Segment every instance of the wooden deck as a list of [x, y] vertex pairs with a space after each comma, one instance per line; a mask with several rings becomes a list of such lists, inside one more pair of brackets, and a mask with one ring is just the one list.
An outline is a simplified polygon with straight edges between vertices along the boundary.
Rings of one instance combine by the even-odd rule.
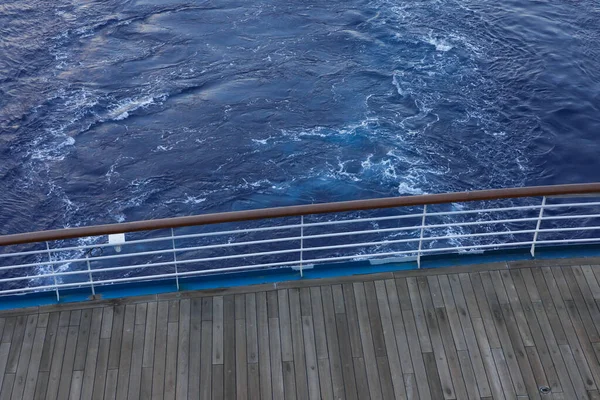
[[[557, 262], [509, 263], [367, 275], [236, 288], [207, 292], [191, 292], [16, 310], [0, 313], [0, 399], [277, 399], [584, 399], [600, 399], [600, 267], [569, 260]], [[539, 386], [549, 386], [552, 393], [540, 395]]]

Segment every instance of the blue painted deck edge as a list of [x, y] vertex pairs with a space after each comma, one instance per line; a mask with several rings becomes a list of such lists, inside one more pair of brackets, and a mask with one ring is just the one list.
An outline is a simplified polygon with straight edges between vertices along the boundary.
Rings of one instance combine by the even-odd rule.
[[[213, 289], [307, 279], [316, 279], [417, 269], [417, 261], [392, 262], [379, 264], [368, 260], [361, 261], [319, 265], [309, 269], [304, 269], [304, 276], [300, 277], [300, 272], [289, 268], [275, 268], [258, 271], [252, 271], [224, 274], [206, 275], [201, 277], [179, 278], [180, 291], [201, 290]], [[422, 256], [421, 261], [422, 269], [440, 268], [452, 266], [480, 264], [498, 262], [533, 260], [528, 249], [513, 249], [511, 250], [495, 250], [482, 253], [467, 253], [451, 255], [440, 255]], [[55, 291], [50, 291], [0, 297], [0, 310], [15, 309], [64, 303], [81, 302], [91, 299], [90, 288], [65, 289], [60, 291], [60, 301], [57, 301]], [[153, 280], [96, 287], [96, 293], [102, 300], [175, 292], [177, 288], [174, 278], [166, 280]], [[535, 260], [583, 257], [600, 257], [600, 245], [581, 245], [577, 246], [545, 247], [536, 249]]]

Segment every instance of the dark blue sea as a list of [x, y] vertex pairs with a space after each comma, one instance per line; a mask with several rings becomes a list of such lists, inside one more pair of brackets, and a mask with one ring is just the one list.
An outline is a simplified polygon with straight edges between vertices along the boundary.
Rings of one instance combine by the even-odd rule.
[[600, 7], [599, 1], [384, 0], [304, 1], [260, 0], [176, 1], [4, 0], [0, 5], [0, 234], [204, 213], [343, 200], [504, 187], [598, 181], [600, 177]]

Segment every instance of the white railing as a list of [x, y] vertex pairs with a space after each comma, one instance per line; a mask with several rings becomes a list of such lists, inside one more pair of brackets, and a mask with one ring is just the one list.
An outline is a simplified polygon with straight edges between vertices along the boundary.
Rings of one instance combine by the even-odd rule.
[[276, 268], [291, 268], [301, 276], [309, 269], [319, 265], [346, 262], [415, 262], [419, 269], [428, 256], [466, 254], [515, 249], [529, 251], [533, 258], [538, 252], [551, 246], [600, 244], [600, 201], [592, 197], [543, 197], [494, 198], [483, 201], [441, 202], [395, 208], [378, 208], [323, 214], [303, 213], [299, 215], [237, 221], [131, 232], [125, 234], [78, 237], [44, 241], [25, 241], [0, 247], [0, 295], [19, 294], [43, 291], [54, 291], [58, 300], [63, 290], [76, 288], [89, 290], [93, 295], [110, 285], [162, 279], [172, 280], [177, 290], [191, 278], [200, 279], [208, 275], [255, 271]]

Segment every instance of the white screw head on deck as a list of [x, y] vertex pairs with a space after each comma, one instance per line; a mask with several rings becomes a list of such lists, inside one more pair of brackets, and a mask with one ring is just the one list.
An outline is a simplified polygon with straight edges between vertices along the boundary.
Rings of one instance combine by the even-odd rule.
[[112, 234], [108, 235], [108, 243], [115, 246], [114, 247], [114, 248], [117, 253], [121, 251], [121, 245], [125, 243], [126, 242], [124, 233], [119, 233], [117, 234]]

